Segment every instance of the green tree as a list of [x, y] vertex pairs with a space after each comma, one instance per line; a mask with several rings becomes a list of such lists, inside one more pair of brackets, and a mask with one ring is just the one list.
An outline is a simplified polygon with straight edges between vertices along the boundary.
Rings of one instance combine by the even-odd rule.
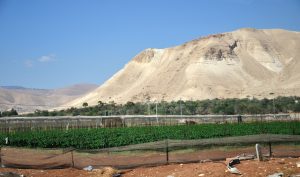
[[49, 116], [49, 114], [48, 110], [43, 110], [41, 113], [42, 116]]
[[72, 116], [76, 116], [80, 115], [80, 111], [79, 113], [78, 109], [77, 109], [72, 112]]
[[57, 116], [58, 115], [57, 111], [52, 111], [54, 112], [49, 112], [49, 116]]
[[18, 114], [16, 110], [12, 108], [10, 112], [11, 116], [17, 116]]
[[88, 103], [86, 102], [85, 102], [81, 105], [86, 108], [87, 106], [88, 108]]
[[15, 116], [19, 115], [18, 114], [16, 110], [12, 108], [10, 111], [5, 111], [1, 113], [2, 118], [3, 117]]
[[293, 104], [292, 107], [292, 111], [295, 112], [300, 112], [300, 102], [297, 100], [300, 98], [296, 98], [298, 99], [295, 99]]
[[99, 107], [103, 107], [104, 105], [104, 103], [102, 101], [98, 101], [98, 105]]

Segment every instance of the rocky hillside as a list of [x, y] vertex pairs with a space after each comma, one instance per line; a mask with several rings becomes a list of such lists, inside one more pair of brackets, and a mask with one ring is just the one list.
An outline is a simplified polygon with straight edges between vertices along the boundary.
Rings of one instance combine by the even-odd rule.
[[253, 97], [260, 98], [277, 96], [300, 95], [300, 32], [277, 29], [260, 30], [247, 28], [226, 33], [211, 35], [191, 41], [179, 46], [163, 49], [146, 49], [137, 55], [120, 71], [98, 88], [85, 96], [72, 101], [64, 106], [81, 106], [83, 102], [87, 102], [91, 105], [96, 104], [100, 100], [104, 102], [113, 101], [117, 103], [124, 103], [128, 101], [139, 102], [162, 100], [169, 101], [182, 99], [185, 100], [196, 100], [218, 98], [238, 98]]
[[40, 89], [32, 89], [21, 87], [12, 86], [4, 87], [0, 87], [0, 111], [8, 110], [12, 108], [16, 109], [19, 113], [26, 112], [31, 112], [37, 109], [43, 110], [44, 109], [48, 109], [59, 106], [84, 95], [85, 94], [90, 92], [97, 88], [97, 85], [89, 84], [79, 84], [68, 87], [57, 89], [52, 90]]

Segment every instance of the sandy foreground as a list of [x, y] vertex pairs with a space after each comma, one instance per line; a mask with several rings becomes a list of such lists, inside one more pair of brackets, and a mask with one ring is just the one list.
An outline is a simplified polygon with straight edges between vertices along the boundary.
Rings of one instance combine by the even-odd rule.
[[[210, 176], [237, 176], [239, 175], [231, 174], [226, 168], [226, 161], [218, 161], [214, 162], [197, 163], [185, 164], [173, 164], [154, 167], [142, 167], [134, 169], [128, 170], [116, 171], [110, 168], [101, 169], [97, 169], [90, 172], [78, 169], [69, 168], [65, 169], [46, 170], [28, 169], [23, 169], [1, 168], [0, 172], [13, 172], [24, 175], [27, 177], [76, 177], [82, 176], [91, 177], [105, 177], [112, 176], [112, 173], [116, 173], [121, 172], [123, 177], [187, 177]], [[284, 176], [295, 176], [300, 175], [300, 167], [297, 167], [297, 162], [300, 163], [300, 158], [272, 158], [261, 162], [254, 160], [247, 160], [243, 161], [239, 164], [235, 165], [236, 168], [238, 168], [242, 175], [239, 176], [246, 176], [253, 177], [253, 176], [264, 177], [272, 174], [281, 172], [284, 173]]]

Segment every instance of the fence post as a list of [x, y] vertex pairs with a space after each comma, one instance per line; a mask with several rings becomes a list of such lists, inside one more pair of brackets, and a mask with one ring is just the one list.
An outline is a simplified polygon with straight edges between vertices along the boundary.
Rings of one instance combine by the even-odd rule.
[[269, 157], [272, 157], [272, 147], [271, 142], [268, 143], [269, 147]]
[[165, 142], [166, 148], [166, 162], [168, 165], [169, 161], [169, 151], [168, 142], [168, 138]]
[[71, 156], [72, 164], [72, 168], [74, 168], [75, 164], [74, 163], [74, 159], [73, 150], [71, 150]]
[[66, 126], [66, 131], [70, 130], [69, 129], [69, 121]]
[[2, 162], [2, 147], [0, 145], [0, 167], [2, 168], [3, 167]]

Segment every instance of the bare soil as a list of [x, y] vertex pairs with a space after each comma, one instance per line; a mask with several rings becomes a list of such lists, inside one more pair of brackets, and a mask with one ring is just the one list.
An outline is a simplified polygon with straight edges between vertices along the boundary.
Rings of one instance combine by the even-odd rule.
[[[190, 164], [174, 164], [168, 165], [149, 168], [138, 168], [131, 171], [125, 174], [124, 177], [165, 177], [169, 176], [180, 177], [195, 177], [202, 176], [221, 177], [225, 177], [238, 176], [229, 172], [228, 172], [224, 161], [217, 162], [196, 163]], [[273, 174], [277, 172], [282, 172], [286, 176], [300, 174], [300, 167], [297, 168], [296, 162], [300, 162], [300, 158], [287, 158], [283, 159], [279, 158], [273, 158], [266, 161], [260, 162], [255, 160], [251, 160], [241, 161], [241, 163], [234, 166], [242, 173], [242, 176], [257, 177], [264, 177], [268, 175]]]
[[[143, 167], [130, 170], [123, 171], [122, 177], [165, 177], [169, 176], [180, 177], [196, 177], [200, 176], [225, 177], [238, 176], [228, 172], [226, 168], [226, 161], [219, 161], [215, 162], [196, 163], [186, 164], [175, 164], [165, 165], [154, 167]], [[247, 160], [243, 161], [239, 164], [234, 166], [239, 169], [242, 174], [241, 176], [258, 177], [264, 177], [273, 173], [282, 172], [286, 176], [300, 174], [300, 169], [295, 163], [300, 162], [300, 158], [272, 158], [261, 162], [254, 160]], [[102, 170], [97, 170], [90, 172], [82, 170], [71, 168], [63, 169], [47, 170], [25, 169], [0, 168], [0, 172], [14, 172], [25, 175], [27, 177], [84, 177], [110, 177], [106, 174], [104, 174]]]
[[[156, 165], [155, 167], [140, 167], [124, 171], [122, 176], [127, 177], [165, 177], [169, 176], [180, 177], [215, 176], [236, 176], [227, 171], [225, 160], [219, 161], [200, 163], [209, 159], [216, 159], [234, 157], [243, 154], [254, 154], [254, 147], [223, 147], [199, 150], [191, 149], [187, 149], [169, 152], [169, 165], [159, 165], [166, 163], [166, 154], [162, 152], [137, 152], [105, 153], [97, 153], [95, 154], [74, 152], [74, 156], [75, 168], [66, 168], [72, 164], [70, 152], [61, 155], [61, 150], [38, 150], [14, 148], [2, 148], [1, 155], [3, 164], [7, 165], [15, 165], [16, 168], [0, 168], [0, 172], [15, 172], [30, 177], [77, 177], [81, 176], [92, 177], [110, 177], [111, 172], [103, 170], [102, 166], [125, 166], [149, 164]], [[295, 164], [300, 161], [300, 150], [299, 145], [274, 145], [272, 147], [273, 155], [277, 158], [267, 158], [264, 162], [259, 162], [255, 160], [249, 160], [241, 161], [241, 164], [235, 165], [241, 172], [243, 176], [266, 176], [278, 172], [283, 172], [286, 176], [300, 174], [300, 168]], [[97, 168], [102, 168], [102, 170], [97, 169], [90, 172], [81, 170], [83, 166], [91, 165]], [[30, 169], [31, 168], [46, 168], [60, 167], [65, 169]], [[263, 149], [263, 154], [268, 154], [268, 148], [266, 145]], [[179, 164], [185, 161], [194, 161], [198, 163]], [[18, 169], [18, 167], [27, 168], [29, 169]], [[291, 158], [281, 158], [282, 156]]]

